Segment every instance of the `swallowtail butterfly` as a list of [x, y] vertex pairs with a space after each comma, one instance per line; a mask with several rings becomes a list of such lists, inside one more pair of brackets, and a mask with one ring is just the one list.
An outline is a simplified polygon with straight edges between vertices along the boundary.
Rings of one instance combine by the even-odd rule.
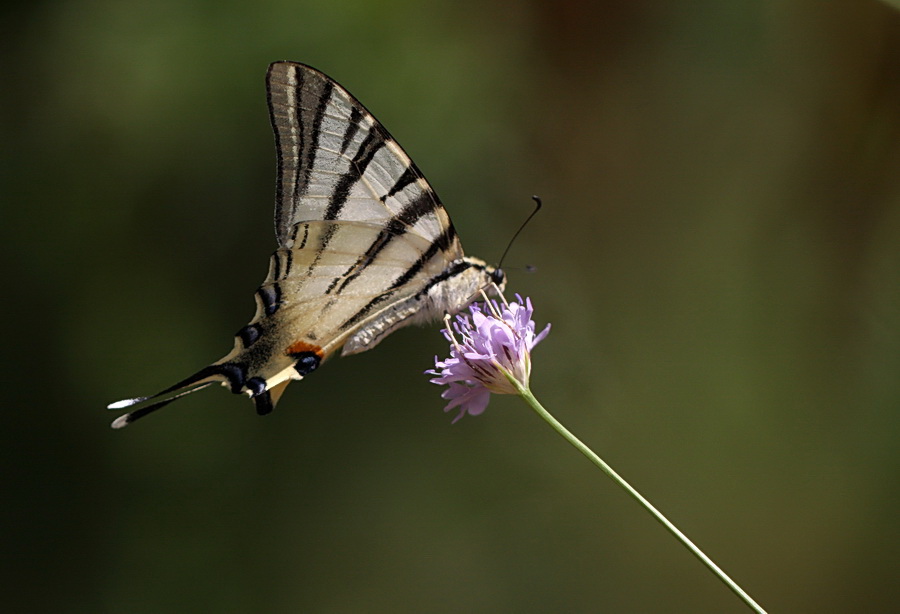
[[267, 97], [277, 156], [275, 226], [278, 248], [270, 258], [268, 275], [256, 293], [256, 312], [251, 322], [236, 333], [234, 348], [225, 357], [155, 395], [128, 399], [108, 405], [110, 409], [132, 408], [111, 424], [118, 429], [188, 394], [216, 383], [253, 399], [258, 415], [270, 413], [290, 381], [304, 378], [339, 349], [344, 356], [370, 350], [395, 329], [428, 321], [464, 308], [483, 289], [495, 284], [501, 291], [506, 280], [502, 271], [474, 258], [466, 257], [445, 208], [414, 163], [372, 114], [339, 84], [314, 68], [294, 62], [274, 62], [267, 71]]

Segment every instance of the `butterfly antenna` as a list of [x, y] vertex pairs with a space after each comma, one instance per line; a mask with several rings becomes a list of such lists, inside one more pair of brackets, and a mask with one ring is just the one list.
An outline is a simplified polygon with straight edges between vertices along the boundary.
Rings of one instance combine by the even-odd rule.
[[510, 240], [497, 266], [497, 270], [502, 268], [502, 264], [515, 240], [532, 219], [542, 207], [542, 201], [540, 197], [535, 194], [532, 198], [536, 204], [534, 209], [521, 225]]

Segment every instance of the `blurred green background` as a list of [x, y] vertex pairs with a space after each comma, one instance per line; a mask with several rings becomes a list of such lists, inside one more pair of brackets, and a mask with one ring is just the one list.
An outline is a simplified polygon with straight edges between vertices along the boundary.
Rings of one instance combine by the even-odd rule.
[[257, 418], [249, 401], [218, 389], [191, 397], [120, 433], [108, 429], [110, 400], [155, 392], [224, 354], [253, 312], [253, 297], [273, 248], [274, 154], [263, 89], [266, 66], [275, 59], [300, 60], [327, 72], [360, 98], [402, 143], [444, 199], [469, 253], [495, 261], [538, 193], [546, 209], [522, 235], [509, 260], [510, 290], [534, 297], [539, 324], [553, 322], [553, 332], [534, 354], [533, 388], [549, 409], [614, 465], [771, 612], [880, 612], [897, 605], [900, 359], [900, 11], [873, 0], [816, 1], [496, 2], [221, 2], [70, 0], [6, 4], [3, 18], [2, 215], [5, 323], [1, 609], [6, 612], [743, 612], [743, 606], [646, 514], [513, 397], [494, 398], [486, 414], [451, 426], [437, 389], [421, 374], [446, 347], [436, 327], [400, 331], [372, 352], [331, 363], [287, 392], [273, 416]]

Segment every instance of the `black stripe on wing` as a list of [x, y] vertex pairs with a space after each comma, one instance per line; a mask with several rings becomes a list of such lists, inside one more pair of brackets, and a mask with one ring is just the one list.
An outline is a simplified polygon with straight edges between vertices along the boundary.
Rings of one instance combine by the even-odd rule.
[[267, 105], [269, 109], [270, 120], [273, 130], [276, 148], [276, 196], [275, 219], [276, 232], [286, 223], [284, 207], [282, 205], [284, 198], [284, 157], [281, 131], [276, 120], [273, 102], [273, 96], [271, 84], [272, 78], [272, 74], [275, 64], [269, 66], [267, 74]]
[[[303, 166], [304, 178], [303, 191], [295, 191], [293, 206], [296, 207], [299, 203], [296, 201], [303, 195], [308, 184], [310, 174], [315, 164], [316, 155], [319, 148], [319, 140], [321, 133], [321, 127], [329, 101], [335, 84], [331, 81], [325, 81], [321, 93], [316, 96], [316, 109], [311, 130], [311, 140], [305, 152], [305, 162]], [[302, 115], [303, 105], [302, 90], [299, 90], [302, 96], [298, 99], [298, 103], [300, 114], [297, 116]]]
[[418, 197], [408, 203], [401, 212], [393, 217], [379, 234], [369, 247], [359, 258], [342, 276], [336, 278], [325, 292], [330, 293], [337, 287], [338, 294], [344, 290], [346, 286], [359, 277], [376, 259], [379, 254], [394, 240], [411, 230], [419, 219], [436, 211], [433, 192], [423, 191]]
[[368, 166], [378, 151], [385, 146], [386, 140], [383, 135], [379, 133], [378, 127], [373, 125], [355, 154], [347, 171], [340, 177], [330, 198], [328, 207], [324, 215], [324, 220], [333, 220], [338, 219], [354, 185], [361, 180]]
[[[379, 305], [393, 297], [399, 289], [408, 283], [423, 269], [426, 264], [440, 252], [447, 252], [456, 240], [455, 229], [451, 226], [446, 229], [444, 233], [432, 242], [428, 249], [405, 271], [393, 281], [386, 291], [372, 299], [356, 313], [345, 321], [341, 326], [341, 330], [346, 330], [353, 327], [363, 320]], [[459, 274], [475, 265], [467, 260], [460, 260], [431, 279], [415, 294], [419, 297], [434, 285], [448, 278]]]
[[359, 130], [360, 123], [363, 117], [363, 113], [357, 106], [353, 106], [351, 110], [350, 118], [343, 136], [341, 146], [341, 153], [344, 154], [353, 138]]
[[[410, 164], [386, 194], [381, 197], [381, 201], [384, 202], [393, 197], [415, 181], [421, 178], [421, 174], [414, 164]], [[440, 206], [436, 193], [429, 186], [426, 191], [433, 201], [435, 207]]]
[[451, 247], [456, 241], [457, 237], [455, 229], [451, 224], [439, 237], [434, 240], [426, 251], [400, 276], [390, 286], [389, 290], [394, 290], [410, 282], [438, 252], [444, 252], [449, 251]]
[[267, 74], [267, 99], [271, 123], [275, 138], [277, 162], [275, 221], [277, 238], [282, 246], [288, 240], [296, 208], [307, 191], [319, 144], [323, 121], [335, 86], [334, 82], [318, 72], [299, 64], [277, 62], [270, 65]]

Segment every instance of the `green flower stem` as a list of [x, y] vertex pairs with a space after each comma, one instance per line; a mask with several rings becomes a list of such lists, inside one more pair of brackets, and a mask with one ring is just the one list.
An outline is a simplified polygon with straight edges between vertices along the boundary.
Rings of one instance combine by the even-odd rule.
[[509, 373], [504, 370], [504, 374], [520, 395], [534, 410], [541, 417], [569, 442], [604, 472], [633, 498], [639, 502], [643, 507], [749, 607], [757, 613], [766, 614], [764, 610], [738, 585], [646, 499], [586, 445], [567, 429], [546, 410], [533, 395], [529, 388], [524, 386]]

